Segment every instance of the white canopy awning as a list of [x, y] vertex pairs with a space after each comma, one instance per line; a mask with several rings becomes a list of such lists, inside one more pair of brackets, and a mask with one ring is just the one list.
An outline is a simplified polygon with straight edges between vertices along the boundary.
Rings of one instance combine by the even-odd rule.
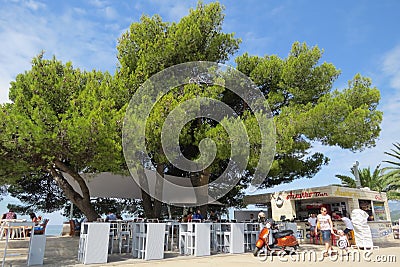
[[[100, 173], [89, 173], [81, 174], [85, 181], [89, 189], [90, 195], [92, 197], [120, 198], [141, 199], [142, 197], [140, 188], [132, 176], [127, 176], [115, 174], [108, 172], [104, 172]], [[163, 201], [169, 204], [184, 205], [184, 204], [191, 205], [197, 203], [196, 194], [191, 182], [190, 178], [185, 178], [168, 175], [164, 175], [164, 180], [169, 182], [164, 182], [163, 189]], [[82, 192], [77, 182], [68, 173], [63, 173], [63, 175], [76, 192], [82, 195]], [[155, 177], [156, 173], [155, 171], [145, 170], [147, 177]], [[217, 201], [213, 200], [209, 197], [213, 204], [222, 204]], [[154, 192], [154, 186], [149, 185], [151, 192]], [[151, 181], [156, 179], [147, 179]]]

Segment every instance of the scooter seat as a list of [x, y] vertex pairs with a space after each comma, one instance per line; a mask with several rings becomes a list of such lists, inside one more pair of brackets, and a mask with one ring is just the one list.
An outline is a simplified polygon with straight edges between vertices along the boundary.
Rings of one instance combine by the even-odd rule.
[[284, 231], [280, 231], [273, 234], [273, 237], [276, 238], [281, 238], [286, 236], [291, 235], [294, 233], [292, 230], [282, 230]]

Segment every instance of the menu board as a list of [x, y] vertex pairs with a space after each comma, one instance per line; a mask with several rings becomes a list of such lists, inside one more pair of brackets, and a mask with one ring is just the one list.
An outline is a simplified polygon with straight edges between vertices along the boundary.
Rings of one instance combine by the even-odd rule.
[[360, 209], [361, 209], [368, 213], [369, 216], [368, 221], [373, 221], [374, 219], [372, 209], [372, 205], [370, 204], [372, 204], [370, 200], [359, 200], [359, 205]]
[[375, 220], [378, 220], [383, 221], [387, 220], [386, 212], [385, 211], [384, 202], [379, 202], [375, 201], [374, 200], [373, 205], [375, 216]]

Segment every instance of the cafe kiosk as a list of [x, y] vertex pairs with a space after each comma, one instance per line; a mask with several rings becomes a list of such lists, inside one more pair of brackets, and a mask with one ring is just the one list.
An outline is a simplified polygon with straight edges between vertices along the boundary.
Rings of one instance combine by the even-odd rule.
[[[319, 214], [321, 206], [328, 210], [328, 214], [336, 213], [349, 217], [353, 209], [361, 209], [367, 212], [369, 216], [368, 223], [371, 229], [372, 237], [374, 242], [384, 242], [393, 239], [393, 235], [392, 226], [386, 193], [369, 190], [368, 188], [353, 188], [331, 185], [327, 186], [310, 188], [262, 194], [245, 196], [244, 200], [245, 204], [249, 205], [253, 204], [259, 206], [263, 206], [267, 213], [267, 217], [279, 222], [291, 221], [297, 223], [297, 236], [300, 241], [306, 241], [309, 237], [309, 228], [306, 222], [311, 213]], [[344, 223], [340, 220], [333, 220], [335, 229], [345, 229]]]

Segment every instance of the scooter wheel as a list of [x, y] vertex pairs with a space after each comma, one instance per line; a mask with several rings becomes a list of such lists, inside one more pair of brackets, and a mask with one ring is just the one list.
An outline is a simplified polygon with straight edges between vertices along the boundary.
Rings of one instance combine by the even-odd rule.
[[254, 257], [258, 256], [258, 252], [260, 251], [260, 248], [256, 247], [255, 248], [253, 251], [253, 256], [256, 256]]

